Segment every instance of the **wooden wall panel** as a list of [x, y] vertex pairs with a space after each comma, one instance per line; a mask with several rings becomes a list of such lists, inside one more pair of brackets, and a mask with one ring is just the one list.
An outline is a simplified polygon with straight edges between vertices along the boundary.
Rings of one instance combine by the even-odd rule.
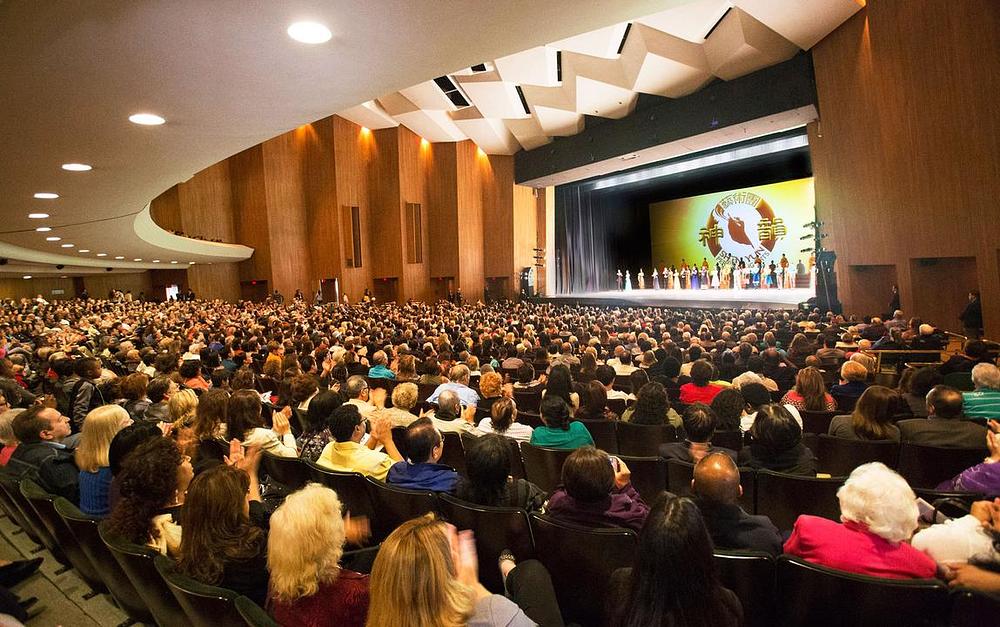
[[303, 170], [303, 182], [305, 197], [307, 242], [312, 262], [311, 292], [315, 290], [319, 279], [339, 277], [344, 262], [340, 242], [340, 230], [335, 171], [335, 120], [332, 116], [310, 124], [311, 132], [306, 136]]
[[[401, 301], [411, 299], [427, 301], [433, 299], [430, 281], [430, 249], [428, 223], [428, 205], [427, 176], [432, 164], [430, 146], [423, 144], [420, 137], [401, 125], [398, 130], [399, 162], [399, 180], [401, 201], [404, 212], [401, 221], [404, 241], [402, 271], [399, 297]], [[405, 211], [406, 203], [416, 203], [421, 205], [421, 221], [422, 245], [421, 263], [406, 263], [409, 243]]]
[[156, 296], [152, 291], [152, 284], [150, 278], [150, 271], [145, 272], [124, 274], [111, 273], [90, 275], [84, 276], [84, 283], [89, 293], [92, 298], [106, 298], [112, 289], [124, 291], [131, 290], [136, 299], [142, 292], [147, 296]]
[[399, 127], [375, 130], [369, 170], [369, 192], [370, 204], [369, 227], [366, 231], [369, 250], [375, 250], [376, 254], [370, 255], [373, 280], [391, 277], [400, 277], [404, 259], [402, 225], [403, 216], [400, 177]]
[[209, 239], [220, 239], [225, 242], [232, 242], [234, 237], [234, 229], [229, 161], [225, 160], [199, 172], [189, 180], [177, 186], [178, 191], [182, 230], [186, 235], [203, 237]]
[[830, 247], [837, 251], [842, 300], [848, 311], [860, 310], [871, 287], [842, 269], [849, 265], [896, 264], [905, 313], [924, 317], [947, 329], [961, 330], [956, 317], [965, 302], [950, 295], [944, 303], [941, 282], [926, 282], [927, 272], [913, 272], [915, 258], [974, 257], [977, 285], [982, 292], [987, 335], [1000, 338], [1000, 287], [996, 259], [1000, 225], [993, 210], [1000, 171], [1000, 100], [1000, 54], [1000, 14], [992, 0], [970, 0], [959, 3], [912, 2], [869, 0], [867, 6], [812, 49], [822, 124], [810, 128], [818, 216], [830, 226]]
[[165, 230], [174, 231], [183, 231], [183, 227], [180, 209], [180, 203], [178, 190], [178, 186], [175, 185], [153, 200], [150, 204], [150, 214], [155, 223]]
[[513, 261], [513, 272], [511, 280], [511, 288], [514, 293], [519, 293], [520, 269], [535, 264], [534, 247], [543, 248], [538, 243], [538, 228], [537, 213], [538, 197], [544, 195], [544, 190], [538, 190], [528, 187], [517, 185], [513, 187], [512, 214], [513, 241], [512, 245]]
[[270, 238], [264, 182], [264, 166], [261, 144], [230, 157], [231, 192], [234, 217], [235, 242], [255, 248], [255, 253], [250, 259], [239, 263], [239, 272], [241, 281], [259, 280], [269, 280], [271, 275]]
[[[40, 294], [45, 299], [49, 301], [71, 299], [75, 297], [73, 278], [64, 279], [48, 277], [35, 277], [27, 280], [17, 277], [11, 278], [0, 278], [0, 299], [12, 299], [33, 298]], [[53, 290], [62, 290], [62, 294], [52, 294]]]
[[514, 207], [513, 157], [502, 155], [487, 156], [479, 154], [477, 160], [482, 170], [483, 242], [484, 273], [485, 277], [512, 277], [514, 265]]
[[483, 245], [483, 199], [482, 188], [484, 179], [489, 177], [488, 160], [485, 155], [481, 155], [473, 142], [464, 141], [456, 144], [456, 155], [457, 211], [456, 220], [458, 235], [458, 286], [466, 300], [474, 300], [482, 297], [484, 278]]
[[429, 269], [431, 277], [458, 277], [459, 261], [458, 253], [459, 243], [457, 161], [457, 143], [440, 143], [430, 145], [425, 148], [431, 153], [431, 164], [427, 173], [428, 215]]
[[305, 200], [303, 190], [302, 163], [309, 131], [306, 126], [267, 141], [261, 144], [264, 174], [264, 187], [271, 260], [270, 290], [277, 289], [288, 298], [297, 289], [310, 290], [311, 261], [307, 241]]
[[[342, 261], [339, 275], [342, 293], [347, 294], [352, 302], [358, 302], [366, 288], [370, 289], [372, 285], [372, 243], [367, 235], [370, 231], [369, 166], [373, 149], [374, 135], [357, 125], [335, 115], [334, 120], [334, 161], [337, 216], [344, 206], [358, 206], [360, 210], [362, 241], [362, 267], [347, 268]], [[337, 241], [338, 250], [342, 250], [341, 246], [349, 246], [351, 242]], [[341, 238], [345, 238], [347, 234], [341, 233]]]

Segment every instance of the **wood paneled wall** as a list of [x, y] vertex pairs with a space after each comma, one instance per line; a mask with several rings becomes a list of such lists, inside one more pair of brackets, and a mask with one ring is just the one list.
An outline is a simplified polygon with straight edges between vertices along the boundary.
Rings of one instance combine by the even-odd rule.
[[[46, 277], [35, 277], [31, 279], [13, 278], [0, 278], [0, 299], [10, 299], [33, 298], [40, 294], [45, 299], [49, 301], [75, 298], [74, 280], [70, 278], [65, 279]], [[52, 294], [53, 290], [62, 290], [62, 294]]]
[[[865, 8], [813, 48], [821, 122], [809, 128], [819, 218], [827, 222], [831, 237], [829, 247], [837, 250], [840, 293], [846, 310], [859, 313], [873, 301], [888, 303], [889, 294], [870, 295], [885, 288], [880, 282], [869, 282], [847, 267], [858, 265], [895, 265], [904, 310], [950, 330], [962, 331], [956, 317], [966, 302], [961, 292], [975, 285], [981, 290], [987, 337], [1000, 338], [1000, 279], [997, 272], [1000, 225], [994, 210], [1000, 173], [1000, 53], [1000, 14], [994, 0], [968, 0], [964, 2], [904, 2], [900, 0], [870, 0]], [[970, 258], [971, 262], [929, 264], [918, 259]]]
[[98, 274], [84, 276], [84, 284], [91, 298], [106, 298], [112, 289], [119, 290], [123, 292], [131, 290], [134, 297], [138, 298], [140, 294], [144, 294], [148, 297], [163, 297], [153, 293], [150, 271], [137, 273], [121, 274], [114, 273]]
[[[430, 145], [404, 126], [370, 132], [336, 115], [298, 128], [231, 157], [167, 191], [153, 202], [153, 216], [163, 226], [247, 245], [255, 249], [254, 257], [238, 264], [197, 265], [188, 269], [188, 283], [200, 297], [238, 299], [241, 281], [267, 281], [269, 290], [277, 289], [288, 296], [297, 288], [311, 294], [323, 279], [339, 279], [341, 291], [355, 301], [378, 281], [380, 294], [393, 284], [397, 299], [431, 300], [441, 287], [432, 277], [451, 279], [446, 285], [461, 288], [466, 299], [481, 298], [485, 276], [509, 277], [513, 286], [526, 250], [514, 255], [515, 223], [520, 225], [519, 241], [531, 243], [536, 236], [533, 208], [522, 207], [520, 218], [514, 216], [513, 158], [506, 156], [486, 156], [471, 142]], [[408, 264], [410, 242], [406, 210], [407, 202], [421, 205], [422, 261]], [[361, 263], [346, 267], [352, 244], [342, 216], [353, 205], [360, 209]], [[325, 299], [333, 299], [332, 284], [324, 284]]]

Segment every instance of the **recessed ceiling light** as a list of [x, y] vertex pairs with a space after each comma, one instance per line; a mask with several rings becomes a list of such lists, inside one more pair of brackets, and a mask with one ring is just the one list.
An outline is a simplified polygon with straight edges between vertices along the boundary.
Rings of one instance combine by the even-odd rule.
[[74, 246], [74, 244], [70, 243], [65, 243], [60, 245], [63, 248], [73, 248]]
[[60, 241], [62, 237], [54, 236], [48, 236], [50, 237], [46, 237], [46, 241], [53, 242]]
[[175, 260], [173, 260], [169, 262], [172, 264], [176, 264], [179, 262]]
[[291, 24], [287, 30], [288, 35], [293, 39], [302, 43], [311, 44], [317, 44], [324, 43], [330, 40], [332, 36], [331, 31], [325, 26], [317, 22], [311, 21], [302, 21]]
[[80, 172], [88, 171], [92, 169], [91, 165], [80, 163], [66, 163], [61, 165], [62, 169], [69, 171]]
[[191, 261], [187, 263], [189, 263], [189, 265], [195, 265], [196, 263], [195, 261]]
[[79, 249], [78, 252], [81, 253], [89, 253], [90, 251], [90, 249]]
[[635, 152], [630, 154], [624, 155], [620, 157], [622, 161], [632, 160], [638, 158], [638, 156]]
[[34, 198], [39, 199], [56, 199], [60, 197], [57, 193], [49, 192], [40, 192], [34, 194]]
[[29, 219], [44, 219], [49, 217], [49, 214], [45, 213], [29, 213], [28, 216]]
[[66, 275], [61, 275], [60, 278], [62, 279], [66, 279], [69, 277]]
[[135, 124], [151, 126], [160, 125], [165, 124], [165, 120], [163, 117], [150, 113], [139, 113], [129, 116], [129, 120]]
[[107, 253], [97, 253], [96, 256], [99, 257], [106, 257], [107, 255]]
[[142, 260], [142, 258], [134, 258], [133, 261], [136, 262], [141, 262]]
[[116, 256], [115, 259], [118, 260], [123, 260], [124, 258], [124, 256]]
[[29, 279], [33, 278], [32, 277], [31, 275], [23, 275], [23, 277], [22, 278], [26, 280]]
[[44, 226], [42, 227], [38, 227], [34, 230], [37, 232], [48, 232], [52, 230], [51, 227]]
[[154, 263], [160, 263], [160, 260], [159, 259], [155, 259], [151, 261]]

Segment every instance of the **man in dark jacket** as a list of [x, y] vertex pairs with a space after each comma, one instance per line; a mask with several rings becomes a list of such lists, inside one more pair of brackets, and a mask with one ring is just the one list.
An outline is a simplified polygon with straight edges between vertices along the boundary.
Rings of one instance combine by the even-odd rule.
[[450, 492], [454, 486], [458, 476], [455, 470], [448, 466], [437, 463], [443, 454], [444, 446], [443, 438], [429, 418], [420, 418], [409, 425], [406, 430], [407, 460], [398, 462], [390, 468], [386, 479], [388, 483], [404, 488], [442, 492]]
[[48, 492], [64, 497], [74, 503], [78, 503], [78, 470], [73, 462], [72, 451], [63, 444], [63, 440], [70, 435], [69, 418], [61, 414], [57, 409], [36, 405], [14, 417], [12, 424], [13, 431], [20, 443], [11, 456], [5, 471], [19, 479], [32, 479]]
[[971, 339], [977, 339], [981, 337], [983, 325], [982, 309], [979, 290], [972, 290], [968, 296], [968, 303], [961, 313], [959, 317], [963, 324], [965, 335]]
[[706, 524], [715, 546], [725, 549], [764, 551], [776, 556], [782, 553], [782, 539], [778, 529], [767, 517], [747, 514], [737, 503], [742, 493], [739, 469], [729, 455], [721, 453], [713, 453], [703, 458], [695, 467], [692, 488], [692, 495], [702, 512]]
[[898, 421], [902, 441], [930, 446], [943, 447], [976, 448], [986, 449], [985, 426], [963, 418], [963, 399], [960, 390], [944, 385], [938, 385], [931, 389], [926, 398], [928, 417]]

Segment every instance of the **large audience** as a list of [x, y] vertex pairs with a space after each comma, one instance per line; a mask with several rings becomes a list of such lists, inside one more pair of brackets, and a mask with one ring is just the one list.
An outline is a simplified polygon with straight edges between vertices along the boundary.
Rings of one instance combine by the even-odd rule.
[[[0, 319], [0, 459], [5, 475], [34, 481], [102, 522], [107, 533], [168, 555], [183, 575], [248, 596], [284, 625], [562, 625], [551, 577], [539, 562], [511, 553], [476, 556], [474, 535], [430, 514], [392, 529], [373, 559], [364, 551], [376, 523], [344, 511], [341, 494], [314, 483], [294, 492], [260, 471], [263, 454], [308, 460], [330, 470], [356, 472], [393, 486], [445, 493], [472, 504], [520, 508], [578, 526], [632, 528], [639, 536], [635, 562], [609, 581], [607, 620], [614, 625], [739, 625], [744, 613], [736, 596], [721, 584], [712, 566], [712, 549], [753, 549], [792, 556], [848, 572], [895, 579], [940, 577], [955, 585], [1000, 593], [1000, 499], [975, 501], [966, 516], [926, 518], [907, 480], [880, 462], [857, 466], [838, 491], [840, 522], [802, 514], [790, 530], [741, 509], [740, 467], [816, 477], [818, 461], [805, 436], [803, 416], [832, 411], [828, 434], [844, 439], [983, 449], [986, 457], [938, 487], [1000, 498], [1000, 374], [992, 344], [973, 339], [948, 352], [950, 335], [905, 314], [859, 319], [815, 311], [612, 308], [514, 302], [309, 305], [304, 303], [108, 300], [6, 302]], [[648, 503], [636, 489], [626, 461], [595, 446], [594, 420], [671, 428], [678, 438], [659, 447], [659, 456], [694, 464], [690, 498], [664, 492]], [[511, 441], [570, 451], [554, 490], [511, 477]], [[493, 594], [479, 582], [477, 560], [496, 561], [507, 594]], [[0, 565], [0, 586], [12, 587], [39, 565], [36, 560]], [[448, 464], [455, 442], [463, 442], [465, 469]], [[899, 384], [877, 385], [877, 373], [894, 369]]]

